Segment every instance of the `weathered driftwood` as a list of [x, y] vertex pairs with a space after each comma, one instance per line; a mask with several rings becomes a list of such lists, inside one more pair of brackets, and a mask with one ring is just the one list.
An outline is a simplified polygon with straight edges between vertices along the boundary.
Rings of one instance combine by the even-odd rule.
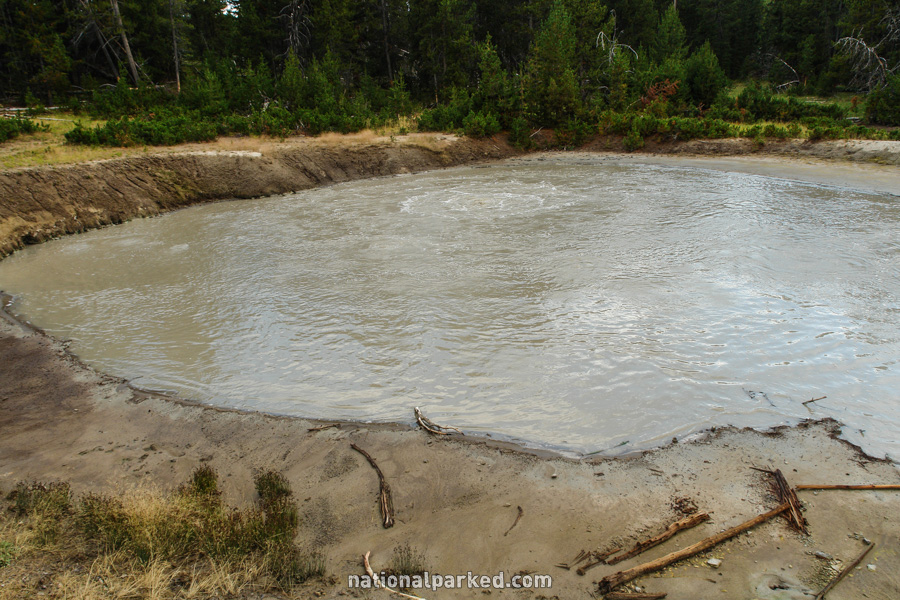
[[588, 558], [592, 560], [575, 571], [577, 574], [582, 576], [590, 569], [600, 564], [605, 564], [608, 557], [622, 550], [619, 546], [603, 552], [595, 551], [588, 553]]
[[369, 560], [370, 552], [367, 551], [363, 558], [363, 563], [367, 574], [373, 582], [374, 587], [383, 589], [399, 596], [412, 600], [424, 600], [423, 598], [407, 594], [386, 586], [378, 579], [376, 577], [370, 565]]
[[351, 448], [362, 454], [368, 461], [375, 470], [379, 478], [380, 490], [380, 503], [384, 529], [394, 526], [394, 512], [392, 500], [391, 490], [381, 470], [375, 461], [370, 455], [355, 444], [351, 443]]
[[605, 600], [660, 600], [667, 597], [667, 593], [634, 593], [612, 592], [605, 595]]
[[835, 484], [831, 485], [825, 484], [820, 485], [798, 485], [794, 488], [797, 490], [900, 490], [900, 485], [896, 484], [867, 484], [855, 485]]
[[800, 502], [795, 490], [791, 488], [782, 472], [778, 469], [773, 470], [750, 467], [756, 470], [765, 473], [773, 477], [772, 491], [779, 503], [789, 502], [791, 509], [784, 514], [790, 526], [803, 534], [808, 534], [806, 521], [802, 514]]
[[435, 423], [426, 417], [421, 411], [419, 407], [415, 407], [414, 411], [417, 421], [421, 427], [430, 433], [437, 435], [449, 435], [451, 430], [464, 436], [462, 431], [455, 427], [449, 426], [442, 426]]
[[815, 600], [823, 600], [826, 594], [861, 562], [869, 552], [875, 545], [874, 543], [869, 543], [861, 554], [850, 564], [846, 567], [821, 591], [816, 595]]
[[517, 506], [518, 513], [515, 520], [508, 530], [504, 533], [504, 537], [508, 535], [508, 534], [518, 523], [523, 516], [524, 512], [521, 506]]
[[704, 551], [751, 528], [768, 520], [790, 509], [790, 504], [786, 502], [775, 509], [757, 516], [750, 520], [710, 537], [690, 546], [644, 564], [605, 577], [597, 583], [600, 594], [607, 594], [617, 587], [645, 574], [660, 570], [674, 563]]
[[808, 534], [806, 521], [801, 512], [800, 503], [795, 491], [791, 488], [780, 469], [776, 469], [774, 472], [776, 491], [776, 496], [779, 502], [787, 502], [791, 505], [790, 509], [787, 513], [789, 522], [791, 526], [804, 534]]
[[662, 533], [637, 543], [632, 549], [620, 555], [612, 557], [606, 561], [608, 565], [613, 565], [633, 557], [668, 540], [680, 531], [691, 528], [709, 519], [709, 515], [705, 512], [701, 512], [678, 521], [669, 525]]

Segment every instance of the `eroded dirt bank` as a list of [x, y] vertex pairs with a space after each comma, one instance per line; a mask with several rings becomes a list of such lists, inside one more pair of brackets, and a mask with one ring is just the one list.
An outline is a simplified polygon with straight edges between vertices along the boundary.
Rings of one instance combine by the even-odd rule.
[[0, 173], [0, 258], [23, 245], [124, 221], [141, 216], [149, 216], [197, 203], [220, 199], [260, 197], [345, 181], [467, 164], [514, 155], [516, 151], [504, 143], [487, 140], [464, 140], [449, 136], [406, 136], [400, 140], [375, 141], [352, 138], [343, 143], [318, 140], [269, 145], [259, 150], [230, 150], [224, 144], [187, 146], [183, 152], [155, 154], [56, 167], [18, 169]]
[[[361, 573], [360, 556], [370, 550], [375, 568], [385, 567], [395, 547], [405, 542], [424, 553], [429, 571], [444, 574], [513, 574], [523, 571], [554, 576], [550, 590], [421, 590], [424, 598], [591, 598], [601, 577], [657, 557], [746, 520], [775, 506], [764, 476], [750, 467], [780, 468], [792, 483], [898, 483], [896, 465], [870, 459], [835, 437], [840, 426], [830, 422], [787, 428], [773, 434], [727, 429], [691, 443], [676, 444], [627, 459], [568, 460], [536, 456], [475, 440], [435, 438], [411, 427], [354, 425], [309, 432], [318, 423], [211, 409], [136, 393], [121, 381], [92, 371], [66, 352], [64, 344], [3, 318], [0, 324], [0, 494], [23, 480], [67, 480], [77, 492], [102, 491], [149, 483], [171, 489], [183, 482], [197, 465], [210, 464], [220, 472], [227, 501], [238, 504], [252, 500], [252, 474], [270, 467], [285, 472], [301, 502], [302, 541], [323, 550], [331, 580], [308, 583], [294, 597], [389, 597], [387, 593], [346, 589], [347, 575]], [[384, 143], [248, 151], [191, 149], [191, 154], [150, 156], [46, 170], [32, 169], [0, 174], [0, 249], [7, 253], [20, 244], [216, 198], [260, 196], [355, 178], [415, 171], [513, 155], [501, 142], [428, 138], [417, 145]], [[668, 592], [668, 598], [804, 598], [820, 589], [838, 563], [814, 557], [816, 550], [847, 563], [859, 553], [863, 535], [878, 544], [862, 566], [830, 593], [828, 598], [898, 598], [900, 584], [900, 493], [881, 491], [800, 492], [810, 525], [810, 537], [799, 536], [778, 518], [658, 575], [635, 582], [649, 592]], [[631, 546], [682, 516], [683, 497], [711, 514], [712, 520], [616, 567], [601, 565], [581, 576], [553, 565], [573, 559], [579, 551]], [[390, 530], [381, 528], [375, 472], [349, 445], [352, 441], [375, 457], [394, 491], [397, 524]], [[0, 598], [52, 596], [52, 572], [40, 579], [0, 574]], [[717, 569], [705, 563], [712, 556], [723, 560]], [[518, 506], [524, 515], [512, 530]]]

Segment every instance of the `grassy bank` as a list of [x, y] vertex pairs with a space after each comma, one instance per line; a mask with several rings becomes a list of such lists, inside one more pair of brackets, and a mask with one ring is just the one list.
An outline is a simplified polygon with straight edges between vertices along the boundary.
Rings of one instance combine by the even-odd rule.
[[114, 494], [89, 493], [74, 498], [68, 483], [20, 483], [6, 497], [7, 508], [0, 517], [0, 598], [23, 598], [43, 595], [59, 598], [95, 599], [136, 597], [157, 599], [170, 598], [194, 598], [236, 594], [248, 589], [287, 591], [310, 578], [323, 575], [325, 568], [323, 555], [302, 550], [295, 542], [299, 521], [297, 502], [284, 475], [269, 470], [255, 476], [256, 503], [243, 509], [226, 506], [221, 499], [217, 472], [205, 465], [195, 470], [189, 481], [168, 495], [147, 487]]

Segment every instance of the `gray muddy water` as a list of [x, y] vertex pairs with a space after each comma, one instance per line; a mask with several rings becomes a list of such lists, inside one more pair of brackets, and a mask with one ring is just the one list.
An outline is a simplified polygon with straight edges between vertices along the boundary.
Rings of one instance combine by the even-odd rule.
[[133, 378], [140, 387], [171, 390], [203, 402], [284, 414], [337, 419], [412, 421], [412, 407], [419, 406], [435, 421], [538, 445], [583, 452], [645, 448], [716, 425], [769, 426], [829, 415], [848, 425], [844, 435], [874, 454], [900, 456], [900, 255], [898, 198], [885, 194], [716, 170], [619, 161], [550, 159], [521, 161], [344, 184], [281, 197], [202, 206], [28, 248], [0, 263], [0, 287], [15, 295], [13, 310], [55, 335], [72, 340], [76, 354], [105, 371]]

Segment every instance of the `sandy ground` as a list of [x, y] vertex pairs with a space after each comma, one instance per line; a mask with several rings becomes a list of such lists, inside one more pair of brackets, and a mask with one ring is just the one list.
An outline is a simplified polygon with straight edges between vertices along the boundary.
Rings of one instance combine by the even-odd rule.
[[[384, 568], [397, 545], [407, 543], [425, 554], [428, 571], [443, 574], [511, 575], [524, 571], [553, 576], [550, 590], [421, 590], [424, 598], [591, 598], [601, 577], [673, 551], [775, 507], [764, 475], [750, 467], [780, 468], [792, 484], [839, 483], [900, 483], [900, 473], [893, 463], [871, 459], [837, 437], [840, 427], [835, 422], [811, 423], [770, 433], [731, 429], [717, 430], [700, 439], [628, 457], [571, 459], [530, 453], [482, 439], [432, 437], [410, 423], [391, 426], [352, 424], [310, 433], [316, 422], [209, 408], [136, 392], [121, 381], [90, 370], [69, 354], [62, 343], [2, 317], [0, 329], [0, 494], [23, 480], [67, 480], [77, 493], [151, 484], [169, 489], [184, 481], [195, 467], [207, 463], [220, 471], [227, 501], [238, 504], [252, 501], [252, 473], [267, 467], [285, 472], [301, 504], [301, 542], [324, 551], [330, 580], [309, 583], [296, 597], [388, 597], [387, 593], [347, 589], [347, 575], [361, 574], [360, 556], [370, 550], [374, 568]], [[827, 596], [833, 599], [900, 598], [900, 491], [800, 491], [810, 525], [808, 538], [793, 532], [780, 517], [660, 574], [635, 581], [643, 590], [667, 592], [670, 599], [737, 598], [806, 598], [823, 586], [839, 563], [814, 557], [817, 550], [846, 563], [862, 550], [861, 536], [878, 544], [860, 568]], [[581, 576], [553, 565], [573, 559], [580, 551], [630, 545], [660, 531], [683, 515], [675, 508], [682, 497], [711, 514], [712, 520], [616, 567], [601, 565]], [[397, 522], [392, 529], [381, 528], [375, 472], [349, 444], [356, 443], [376, 458], [393, 490]], [[53, 173], [31, 176], [45, 189], [63, 189]], [[486, 158], [478, 152], [461, 153], [450, 164]], [[26, 181], [6, 179], [7, 191], [24, 197], [25, 191], [13, 187]], [[131, 164], [147, 189], [152, 175]], [[712, 556], [723, 560], [717, 569], [705, 563]], [[512, 530], [520, 506], [524, 514]], [[190, 201], [211, 197], [204, 191]], [[369, 166], [353, 172], [365, 177]], [[193, 170], [205, 163], [187, 161]], [[383, 165], [370, 157], [365, 165]], [[26, 223], [30, 214], [14, 215]]]

